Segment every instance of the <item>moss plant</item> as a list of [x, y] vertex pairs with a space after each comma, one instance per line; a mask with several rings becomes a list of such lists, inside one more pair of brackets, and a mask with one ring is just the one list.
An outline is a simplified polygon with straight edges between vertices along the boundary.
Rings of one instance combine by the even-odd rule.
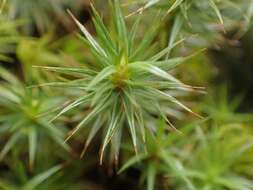
[[[55, 119], [69, 110], [81, 105], [87, 110], [87, 114], [83, 116], [83, 120], [71, 131], [66, 140], [68, 140], [82, 128], [90, 126], [90, 133], [87, 139], [84, 150], [85, 151], [95, 134], [102, 128], [104, 137], [101, 149], [100, 159], [100, 163], [102, 163], [103, 154], [108, 144], [111, 144], [111, 157], [117, 160], [120, 148], [121, 138], [124, 132], [124, 127], [128, 126], [136, 153], [138, 148], [142, 148], [146, 140], [145, 134], [145, 130], [149, 128], [148, 123], [158, 115], [162, 115], [166, 120], [171, 128], [175, 129], [173, 125], [169, 120], [170, 110], [178, 107], [187, 111], [193, 113], [190, 109], [177, 100], [171, 92], [178, 91], [192, 91], [193, 88], [182, 83], [168, 72], [190, 57], [179, 57], [168, 59], [163, 59], [170, 48], [166, 48], [159, 52], [152, 53], [152, 45], [158, 28], [157, 24], [152, 25], [145, 35], [138, 39], [137, 32], [141, 17], [137, 17], [131, 31], [127, 30], [126, 24], [118, 0], [111, 2], [113, 21], [113, 29], [109, 32], [105, 26], [101, 18], [92, 5], [93, 15], [93, 22], [97, 32], [96, 40], [83, 25], [72, 16], [74, 20], [83, 33], [86, 38], [85, 41], [89, 45], [94, 57], [93, 65], [88, 65], [82, 68], [46, 67], [43, 68], [53, 71], [71, 74], [79, 79], [67, 82], [55, 83], [57, 85], [76, 88], [83, 90], [83, 95], [64, 108], [54, 119]], [[148, 129], [152, 132], [156, 129]]]
[[44, 82], [55, 78], [47, 72], [44, 72], [39, 69], [33, 68], [37, 66], [48, 65], [52, 66], [61, 65], [65, 62], [64, 61], [61, 55], [55, 51], [51, 42], [53, 38], [52, 37], [50, 33], [39, 38], [22, 38], [18, 43], [16, 53], [17, 53], [17, 57], [21, 63], [22, 68], [24, 75], [25, 81], [27, 85], [37, 84], [39, 80], [40, 83]]
[[253, 185], [251, 178], [252, 172], [246, 169], [248, 165], [253, 164], [250, 155], [253, 151], [252, 140], [252, 131], [242, 124], [237, 124], [223, 125], [219, 127], [214, 126], [206, 132], [202, 128], [210, 121], [202, 121], [187, 125], [181, 128], [183, 134], [192, 138], [182, 140], [182, 134], [171, 133], [167, 134], [163, 123], [160, 123], [157, 135], [153, 136], [149, 136], [147, 146], [147, 152], [141, 153], [127, 160], [127, 161], [118, 172], [120, 173], [132, 167], [139, 168], [141, 175], [141, 179], [146, 182], [146, 190], [152, 190], [161, 188], [166, 190], [166, 186], [170, 188], [182, 190], [186, 188], [192, 190], [205, 189], [214, 190], [219, 189], [223, 190], [227, 189], [232, 190], [248, 190], [252, 189]]
[[232, 0], [225, 1], [213, 0], [177, 0], [173, 1], [161, 0], [151, 0], [149, 1], [143, 1], [145, 2], [143, 6], [129, 15], [130, 16], [137, 13], [142, 13], [146, 9], [153, 7], [160, 9], [165, 11], [165, 16], [172, 24], [172, 28], [170, 31], [170, 37], [168, 45], [171, 46], [177, 38], [178, 38], [182, 35], [186, 35], [190, 33], [196, 34], [198, 35], [192, 37], [191, 41], [189, 41], [191, 45], [203, 46], [212, 45], [214, 41], [222, 40], [222, 36], [218, 32], [225, 34], [232, 30], [237, 30], [234, 35], [235, 40], [239, 38], [248, 30], [252, 16], [252, 9], [253, 3], [249, 0], [242, 1]]
[[185, 144], [190, 143], [190, 141], [182, 140], [183, 136], [182, 134], [189, 135], [192, 130], [196, 125], [189, 125], [180, 129], [182, 133], [168, 133], [166, 127], [166, 123], [162, 120], [157, 124], [158, 132], [154, 135], [149, 133], [147, 140], [147, 150], [132, 157], [126, 161], [119, 171], [119, 174], [132, 167], [136, 167], [140, 170], [142, 182], [146, 182], [146, 189], [149, 190], [170, 188], [173, 184], [168, 180], [173, 179], [173, 183], [183, 184], [183, 186], [190, 190], [197, 190], [188, 176], [187, 169], [184, 165], [182, 157], [182, 153], [186, 154], [187, 150]]
[[222, 125], [234, 123], [234, 124], [247, 123], [251, 123], [253, 118], [251, 113], [244, 113], [239, 111], [239, 107], [243, 99], [242, 95], [235, 98], [233, 98], [229, 97], [227, 87], [223, 86], [219, 87], [216, 87], [215, 92], [209, 93], [213, 95], [207, 95], [205, 100], [200, 107], [205, 114], [209, 116], [214, 120], [216, 124]]
[[[52, 139], [55, 143], [59, 145], [66, 150], [69, 150], [68, 146], [63, 143], [63, 134], [62, 130], [57, 129], [53, 124], [49, 124], [47, 121], [53, 108], [56, 106], [60, 99], [50, 99], [38, 89], [29, 89], [24, 86], [16, 77], [4, 69], [0, 67], [0, 77], [5, 81], [1, 81], [0, 90], [0, 110], [1, 114], [0, 119], [1, 126], [0, 133], [9, 136], [9, 138], [0, 153], [0, 158], [3, 159], [10, 150], [20, 152], [26, 151], [23, 145], [28, 144], [29, 160], [29, 164], [32, 169], [33, 167], [37, 150], [41, 145], [49, 139]], [[16, 147], [19, 144], [23, 146]]]
[[[63, 166], [57, 165], [39, 174], [38, 174], [29, 180], [24, 181], [26, 182], [20, 182], [22, 183], [21, 185], [19, 181], [17, 184], [15, 184], [13, 183], [12, 178], [11, 182], [4, 180], [0, 179], [0, 188], [4, 190], [31, 190], [40, 189], [41, 184], [43, 184], [46, 180], [59, 171], [62, 167]], [[13, 179], [13, 176], [12, 177]]]
[[234, 190], [249, 190], [253, 188], [253, 184], [251, 179], [246, 170], [242, 169], [245, 165], [251, 165], [252, 161], [249, 157], [253, 150], [252, 143], [252, 137], [248, 130], [242, 125], [236, 125], [231, 124], [230, 126], [226, 126], [214, 127], [206, 134], [201, 128], [197, 128], [196, 136], [197, 144], [194, 154], [189, 160], [189, 164], [190, 165], [186, 166], [188, 172], [188, 176], [193, 182], [197, 189], [205, 189], [214, 190], [219, 189], [223, 190], [227, 189]]
[[[250, 46], [246, 47], [245, 43], [240, 44], [240, 38], [252, 23], [253, 7], [253, 0], [90, 0], [0, 0], [0, 65], [0, 97], [0, 190], [72, 190], [95, 189], [200, 190], [253, 190], [253, 148], [252, 113], [238, 113], [251, 107], [249, 102], [246, 108], [237, 94], [227, 94], [226, 88], [218, 88], [217, 84], [224, 86], [221, 80], [213, 81], [217, 71], [209, 58], [208, 54], [199, 55], [203, 50], [195, 50], [201, 47], [223, 48], [222, 42], [235, 46], [234, 56], [225, 58], [227, 63], [233, 63], [235, 57], [242, 57], [246, 61]], [[192, 92], [203, 93], [203, 88], [190, 86], [181, 81], [187, 81], [192, 84], [204, 84], [210, 93], [203, 97], [190, 96]], [[75, 23], [80, 32], [76, 38], [76, 31], [64, 37], [63, 24], [70, 32]], [[76, 153], [83, 155], [90, 149], [85, 160], [78, 159]], [[199, 115], [193, 112], [190, 108], [204, 115], [208, 118], [198, 120]], [[241, 70], [235, 72], [239, 81], [244, 74]], [[97, 149], [99, 149], [99, 161], [103, 166], [97, 164]], [[249, 84], [241, 82], [244, 90]], [[72, 150], [66, 143], [71, 140]], [[11, 68], [18, 76], [6, 69]], [[235, 68], [245, 66], [243, 62]], [[91, 11], [87, 10], [89, 2]], [[57, 165], [63, 160], [64, 164]]]

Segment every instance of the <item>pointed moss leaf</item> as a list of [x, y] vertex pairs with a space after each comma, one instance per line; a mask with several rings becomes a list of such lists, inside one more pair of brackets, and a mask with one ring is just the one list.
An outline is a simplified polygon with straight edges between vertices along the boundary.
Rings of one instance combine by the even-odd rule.
[[142, 9], [146, 9], [158, 3], [160, 0], [148, 0], [150, 1], [146, 4], [145, 5]]
[[102, 145], [100, 159], [100, 164], [102, 164], [103, 155], [106, 147], [107, 145], [110, 141], [115, 132], [115, 131], [118, 126], [118, 124], [121, 118], [121, 111], [119, 109], [117, 99], [116, 99], [112, 112], [111, 119], [107, 130], [106, 133], [103, 144]]
[[157, 104], [153, 104], [157, 107], [157, 111], [158, 109], [159, 111], [161, 115], [161, 116], [164, 120], [165, 121], [168, 123], [170, 128], [175, 131], [179, 132], [180, 131], [176, 129], [176, 128], [167, 117], [167, 116], [164, 112], [164, 110], [163, 112], [160, 105], [156, 103]]
[[86, 68], [74, 68], [64, 67], [60, 67], [44, 66], [32, 66], [35, 68], [39, 68], [55, 72], [66, 74], [79, 74], [83, 76], [89, 76], [96, 73], [93, 72], [95, 71], [92, 71]]
[[171, 31], [169, 40], [168, 45], [169, 48], [170, 46], [170, 51], [168, 51], [167, 55], [167, 59], [170, 53], [174, 43], [180, 33], [181, 28], [183, 24], [183, 19], [181, 15], [177, 15], [172, 27], [172, 31]]
[[156, 170], [156, 166], [152, 163], [151, 162], [148, 166], [147, 171], [147, 190], [155, 190], [155, 184]]
[[50, 122], [54, 121], [56, 119], [61, 116], [61, 115], [74, 108], [80, 105], [81, 104], [82, 104], [86, 102], [90, 100], [89, 99], [91, 95], [92, 94], [87, 94], [89, 95], [86, 95], [76, 100], [67, 106], [63, 109], [62, 109], [60, 113], [58, 113], [55, 117], [50, 120]]
[[173, 58], [160, 61], [150, 61], [152, 62], [147, 61], [147, 63], [151, 64], [160, 68], [167, 71], [173, 69], [179, 65], [184, 63], [184, 62], [188, 60], [205, 51], [206, 49], [204, 48], [199, 50], [198, 50], [195, 52], [187, 56], [183, 57], [177, 57]]
[[33, 168], [34, 163], [35, 159], [37, 144], [37, 134], [35, 130], [33, 129], [32, 128], [30, 132], [29, 130], [28, 138], [29, 144], [29, 162], [30, 168]]
[[145, 62], [135, 62], [130, 64], [130, 67], [141, 70], [151, 73], [159, 77], [172, 81], [177, 83], [181, 83], [181, 82], [168, 73], [158, 67], [155, 66]]
[[96, 85], [100, 82], [105, 79], [113, 73], [115, 72], [115, 67], [113, 66], [108, 66], [105, 68], [97, 74], [95, 78], [89, 83], [88, 88], [89, 89], [90, 89]]
[[139, 106], [135, 98], [133, 89], [130, 87], [126, 90], [124, 90], [124, 92], [125, 96], [129, 99], [130, 103], [136, 107], [140, 107]]
[[118, 128], [116, 129], [114, 134], [111, 139], [111, 151], [112, 157], [114, 160], [116, 164], [118, 164], [118, 160], [120, 149], [121, 144], [122, 130], [123, 124], [122, 126], [122, 121], [123, 120], [119, 121]]
[[102, 56], [107, 57], [107, 54], [105, 52], [100, 46], [97, 42], [88, 31], [75, 17], [68, 9], [68, 12], [79, 28], [83, 33], [93, 48]]
[[170, 155], [164, 151], [162, 152], [161, 153], [161, 157], [168, 166], [169, 167], [173, 170], [175, 174], [183, 180], [184, 180], [186, 184], [188, 189], [191, 190], [197, 190], [193, 184], [192, 183], [190, 179], [188, 178], [187, 173], [183, 165], [180, 160]]
[[95, 122], [92, 126], [86, 141], [84, 147], [83, 151], [82, 152], [80, 157], [83, 157], [84, 154], [89, 145], [94, 137], [98, 131], [102, 126], [103, 124], [103, 120], [102, 122], [101, 117], [98, 117]]
[[129, 60], [138, 60], [139, 58], [139, 57], [143, 56], [144, 52], [145, 54], [148, 48], [149, 50], [150, 46], [150, 45], [154, 39], [158, 31], [159, 25], [158, 23], [154, 23], [150, 29], [148, 29], [148, 30], [144, 35], [141, 40], [141, 42], [138, 46], [134, 52], [130, 57]]
[[14, 133], [11, 137], [7, 142], [4, 147], [0, 153], [0, 159], [3, 159], [5, 156], [17, 142], [20, 137], [21, 137], [21, 133]]
[[37, 187], [51, 176], [57, 172], [63, 167], [59, 165], [56, 166], [36, 176], [26, 183], [26, 184], [23, 189], [30, 190], [32, 190], [36, 188]]
[[19, 102], [20, 100], [18, 96], [9, 90], [5, 87], [4, 86], [0, 86], [0, 97], [2, 98], [6, 98], [4, 99], [9, 100], [13, 102]]
[[20, 83], [15, 76], [8, 71], [2, 67], [0, 65], [0, 77], [5, 80], [11, 83], [12, 84], [20, 84]]
[[212, 7], [216, 14], [221, 24], [224, 24], [224, 22], [221, 14], [219, 8], [218, 8], [213, 0], [208, 0], [211, 7]]
[[145, 144], [146, 140], [145, 128], [143, 115], [141, 109], [137, 108], [136, 107], [135, 115], [137, 123], [137, 124], [140, 128], [141, 136], [142, 136], [142, 140]]
[[111, 90], [112, 92], [113, 86], [111, 83], [106, 82], [102, 84], [96, 88], [96, 93], [94, 93], [94, 95], [91, 101], [91, 106], [94, 106], [103, 96], [109, 92], [110, 94]]
[[129, 51], [129, 55], [131, 55], [134, 51], [134, 41], [136, 37], [137, 33], [137, 31], [140, 25], [140, 21], [142, 17], [140, 16], [142, 15], [138, 15], [138, 17], [135, 21], [130, 32], [129, 39], [129, 47], [128, 45]]
[[177, 57], [175, 58], [169, 59], [161, 61], [150, 62], [149, 64], [151, 64], [163, 70], [169, 71], [169, 70], [173, 69], [181, 64], [183, 64], [186, 60], [186, 58], [182, 57]]
[[106, 48], [109, 48], [110, 52], [114, 54], [116, 54], [115, 47], [115, 45], [111, 38], [109, 33], [102, 20], [95, 8], [93, 4], [91, 2], [91, 6], [93, 14], [93, 22], [96, 28], [98, 36], [100, 37], [102, 43], [100, 44], [105, 45]]
[[40, 122], [39, 124], [46, 129], [47, 129], [47, 131], [52, 140], [53, 140], [61, 147], [67, 151], [70, 151], [70, 147], [65, 143], [64, 142], [64, 135], [62, 131], [56, 128], [53, 124], [44, 122]]
[[137, 143], [136, 130], [135, 130], [136, 128], [134, 115], [134, 111], [133, 106], [130, 101], [126, 98], [124, 100], [124, 105], [125, 111], [127, 118], [128, 123], [130, 130], [130, 132], [132, 139], [135, 150], [137, 153]]
[[99, 104], [95, 106], [91, 112], [86, 116], [85, 117], [77, 126], [73, 129], [65, 140], [65, 142], [69, 140], [74, 134], [88, 122], [93, 118], [107, 107], [110, 102], [109, 100], [108, 102], [108, 99], [110, 95], [111, 94], [107, 95], [108, 96], [101, 100], [100, 100]]
[[131, 158], [125, 163], [124, 164], [120, 169], [118, 172], [118, 174], [122, 173], [123, 172], [127, 169], [133, 166], [139, 162], [143, 161], [144, 159], [148, 158], [148, 155], [143, 153], [139, 153], [139, 154], [134, 156], [134, 157]]
[[175, 47], [179, 44], [183, 42], [184, 41], [186, 40], [184, 38], [170, 45], [158, 53], [152, 57], [151, 58], [150, 60], [152, 61], [156, 61], [160, 59], [165, 55], [167, 54]]
[[167, 93], [163, 92], [159, 90], [154, 89], [152, 90], [156, 92], [156, 93], [161, 95], [166, 98], [170, 101], [176, 104], [185, 110], [201, 118], [202, 118], [202, 117], [195, 113], [189, 108], [183, 104], [174, 97], [170, 95]]
[[138, 9], [134, 12], [128, 15], [127, 17], [131, 16], [138, 13], [141, 13], [146, 9], [153, 6], [159, 2], [161, 0], [149, 0], [148, 3], [147, 3], [142, 7]]
[[184, 0], [176, 0], [172, 5], [167, 12], [167, 14], [171, 13], [173, 11], [181, 5], [183, 1], [186, 1]]
[[[122, 14], [122, 12], [120, 6], [119, 0], [113, 0], [112, 6], [114, 10], [113, 13], [113, 18], [115, 27], [119, 37], [119, 41], [121, 48], [124, 48], [127, 52], [128, 48], [128, 40], [127, 31], [124, 18]], [[123, 45], [122, 43], [123, 41]]]

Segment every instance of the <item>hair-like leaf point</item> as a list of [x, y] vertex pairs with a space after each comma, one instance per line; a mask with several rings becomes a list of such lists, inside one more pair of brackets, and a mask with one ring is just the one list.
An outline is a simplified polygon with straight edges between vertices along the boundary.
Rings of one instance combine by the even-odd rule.
[[96, 41], [88, 31], [75, 17], [71, 12], [69, 9], [67, 11], [68, 13], [74, 21], [79, 28], [83, 33], [87, 39], [88, 39], [91, 44], [96, 50], [99, 53], [105, 56], [106, 58], [107, 56], [105, 52]]

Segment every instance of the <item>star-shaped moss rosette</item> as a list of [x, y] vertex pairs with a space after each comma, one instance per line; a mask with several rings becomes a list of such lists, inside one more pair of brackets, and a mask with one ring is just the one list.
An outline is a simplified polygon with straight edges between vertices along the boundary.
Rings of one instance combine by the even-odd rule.
[[[253, 188], [252, 174], [251, 169], [245, 169], [249, 166], [252, 166], [252, 161], [251, 156], [253, 149], [252, 135], [249, 128], [247, 129], [244, 125], [232, 124], [229, 126], [195, 126], [196, 132], [193, 139], [196, 141], [194, 151], [186, 159], [185, 165], [188, 178], [190, 178], [197, 190], [198, 189], [207, 189], [214, 190], [219, 189], [242, 190], [249, 190]], [[181, 185], [175, 189], [185, 188]], [[208, 128], [208, 133], [203, 130]]]
[[44, 72], [40, 70], [36, 69], [33, 69], [33, 66], [39, 65], [54, 66], [62, 65], [64, 62], [63, 56], [59, 53], [55, 52], [55, 50], [52, 46], [52, 36], [50, 33], [39, 38], [24, 38], [20, 40], [17, 46], [17, 50], [16, 51], [17, 57], [21, 63], [21, 65], [26, 84], [29, 85], [40, 82], [41, 83], [45, 82], [49, 80], [54, 80], [54, 74], [52, 74], [48, 72]]
[[228, 0], [224, 1], [216, 0], [174, 0], [170, 1], [166, 0], [148, 0], [144, 1], [136, 1], [136, 3], [141, 3], [144, 5], [138, 9], [127, 16], [135, 15], [133, 14], [141, 13], [145, 10], [152, 7], [156, 7], [158, 9], [164, 10], [166, 14], [165, 16], [172, 24], [170, 35], [169, 45], [172, 45], [175, 41], [181, 35], [187, 35], [190, 33], [199, 34], [196, 36], [197, 40], [197, 43], [195, 39], [193, 44], [199, 44], [199, 46], [208, 45], [213, 42], [221, 39], [221, 35], [217, 35], [217, 32], [225, 33], [230, 30], [236, 28], [237, 32], [236, 31], [233, 37], [236, 39], [240, 38], [247, 30], [249, 27], [251, 19], [253, 15], [252, 8], [253, 4], [251, 0], [246, 0], [242, 3], [241, 1], [235, 0]]
[[17, 79], [13, 74], [2, 68], [0, 68], [0, 77], [2, 81], [0, 83], [0, 132], [1, 138], [8, 138], [0, 153], [0, 159], [3, 159], [11, 150], [21, 154], [28, 149], [29, 157], [29, 163], [31, 170], [33, 167], [38, 148], [48, 143], [54, 142], [64, 149], [69, 151], [68, 145], [64, 143], [64, 130], [62, 127], [61, 130], [52, 124], [48, 123], [50, 115], [55, 107], [59, 104], [60, 98], [50, 98], [43, 93], [39, 88], [28, 88]]
[[[146, 182], [148, 190], [160, 189], [159, 184], [166, 184], [175, 189], [182, 189], [186, 188], [190, 190], [207, 189], [214, 190], [218, 189], [245, 190], [250, 190], [253, 186], [253, 182], [251, 179], [252, 173], [250, 167], [246, 169], [252, 162], [250, 155], [253, 152], [252, 135], [249, 128], [239, 124], [224, 125], [218, 127], [213, 125], [207, 120], [203, 120], [182, 126], [182, 133], [191, 138], [187, 138], [182, 139], [182, 136], [175, 133], [166, 134], [163, 122], [157, 126], [158, 130], [157, 134], [149, 137], [147, 141], [147, 152], [136, 155], [131, 158], [128, 158], [126, 162], [119, 171], [119, 174], [130, 168], [138, 168], [141, 174], [140, 178], [142, 182]], [[173, 177], [173, 182], [170, 181]], [[185, 183], [179, 182], [180, 180]]]
[[188, 145], [191, 143], [192, 139], [184, 138], [182, 137], [190, 135], [194, 130], [196, 126], [193, 124], [189, 124], [186, 126], [182, 126], [181, 130], [184, 135], [176, 133], [167, 133], [166, 125], [164, 121], [160, 121], [155, 124], [157, 128], [157, 134], [147, 134], [147, 151], [140, 153], [129, 158], [125, 158], [126, 160], [124, 164], [118, 172], [120, 174], [126, 170], [133, 168], [137, 168], [140, 172], [140, 183], [146, 183], [146, 190], [165, 189], [161, 187], [172, 187], [178, 189], [171, 184], [171, 178], [175, 178], [175, 184], [182, 184], [186, 189], [193, 190], [197, 190], [194, 186], [192, 181], [188, 176], [187, 169], [184, 165], [184, 157], [188, 157], [192, 153]]
[[121, 138], [124, 132], [124, 126], [128, 126], [132, 139], [133, 144], [136, 152], [140, 148], [145, 144], [145, 130], [149, 128], [151, 132], [156, 129], [150, 129], [148, 123], [154, 118], [161, 115], [167, 121], [171, 128], [175, 129], [167, 116], [173, 115], [175, 110], [179, 107], [189, 112], [193, 113], [190, 109], [176, 99], [173, 94], [176, 91], [192, 91], [194, 88], [184, 84], [167, 72], [191, 57], [178, 57], [170, 59], [162, 59], [166, 54], [170, 48], [166, 48], [159, 52], [152, 54], [153, 48], [153, 42], [159, 27], [153, 24], [145, 34], [138, 38], [138, 28], [140, 24], [140, 17], [138, 17], [133, 25], [132, 29], [128, 31], [126, 25], [120, 6], [119, 1], [116, 0], [109, 3], [112, 8], [113, 28], [111, 32], [107, 29], [98, 13], [92, 5], [93, 15], [93, 22], [97, 33], [96, 40], [81, 23], [70, 13], [76, 23], [86, 38], [85, 41], [89, 46], [93, 54], [95, 60], [93, 65], [86, 65], [86, 67], [80, 68], [50, 67], [41, 67], [48, 70], [73, 75], [76, 80], [72, 80], [61, 82], [50, 83], [50, 85], [57, 85], [65, 88], [82, 90], [83, 94], [61, 111], [53, 120], [68, 111], [79, 106], [83, 106], [82, 109], [87, 111], [80, 123], [71, 131], [66, 140], [69, 140], [72, 136], [85, 127], [91, 126], [89, 135], [86, 141], [83, 153], [84, 153], [94, 136], [102, 127], [104, 138], [101, 148], [100, 159], [101, 164], [104, 152], [108, 144], [111, 143], [111, 158], [117, 161], [121, 143]]
[[130, 16], [137, 13], [143, 12], [144, 10], [153, 6], [158, 6], [161, 8], [167, 9], [166, 10], [167, 15], [171, 13], [176, 12], [186, 19], [187, 20], [189, 20], [190, 19], [188, 15], [190, 11], [199, 9], [206, 10], [208, 9], [215, 13], [214, 15], [211, 13], [204, 13], [207, 14], [205, 15], [211, 17], [209, 16], [215, 17], [215, 18], [220, 20], [221, 23], [223, 23], [223, 19], [221, 15], [220, 11], [217, 5], [215, 0], [208, 0], [204, 1], [200, 0], [175, 0], [171, 1], [163, 0], [147, 0], [145, 4], [140, 8], [136, 11], [132, 13], [129, 15], [127, 16]]
[[239, 111], [243, 98], [242, 94], [235, 97], [230, 97], [228, 91], [228, 87], [224, 86], [219, 86], [215, 88], [215, 91], [207, 93], [210, 95], [206, 96], [206, 100], [202, 103], [200, 107], [203, 110], [201, 111], [210, 117], [211, 117], [214, 122], [219, 125], [242, 124], [252, 123], [253, 118], [251, 113], [244, 113]]

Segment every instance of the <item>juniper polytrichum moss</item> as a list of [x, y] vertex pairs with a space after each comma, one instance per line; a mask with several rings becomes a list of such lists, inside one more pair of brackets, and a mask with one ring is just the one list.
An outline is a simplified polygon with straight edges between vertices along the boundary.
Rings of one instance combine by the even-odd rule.
[[61, 130], [55, 126], [59, 124], [48, 123], [48, 121], [51, 117], [52, 111], [58, 105], [61, 100], [60, 98], [51, 98], [39, 88], [28, 88], [16, 77], [5, 69], [0, 67], [0, 76], [2, 80], [0, 83], [0, 114], [1, 112], [0, 120], [1, 128], [0, 132], [8, 137], [4, 146], [0, 153], [0, 161], [10, 152], [20, 155], [24, 152], [28, 152], [29, 158], [29, 165], [32, 170], [39, 150], [40, 149], [49, 142], [54, 142], [67, 151], [70, 150], [68, 145], [64, 143], [64, 133], [63, 124]]
[[[184, 57], [177, 57], [169, 59], [163, 59], [172, 47], [168, 47], [158, 52], [153, 51], [153, 47], [156, 35], [159, 28], [159, 15], [156, 21], [143, 36], [138, 36], [138, 30], [142, 16], [137, 16], [131, 30], [127, 29], [126, 23], [120, 7], [120, 2], [116, 0], [109, 3], [112, 10], [112, 30], [108, 29], [92, 4], [93, 21], [96, 31], [96, 38], [94, 38], [82, 24], [69, 12], [75, 22], [82, 32], [85, 38], [81, 37], [89, 46], [94, 58], [93, 66], [88, 64], [81, 68], [55, 67], [42, 67], [42, 68], [64, 74], [73, 75], [76, 80], [70, 80], [67, 78], [63, 81], [48, 84], [68, 88], [75, 88], [82, 91], [83, 95], [79, 97], [66, 107], [58, 114], [52, 120], [56, 119], [63, 114], [68, 111], [79, 106], [88, 111], [79, 123], [69, 134], [66, 141], [69, 139], [84, 127], [90, 127], [90, 132], [86, 141], [82, 156], [93, 138], [99, 130], [103, 130], [103, 140], [100, 153], [100, 162], [101, 164], [106, 147], [110, 144], [110, 157], [117, 162], [120, 149], [122, 137], [125, 125], [129, 128], [130, 133], [135, 151], [144, 148], [146, 139], [145, 132], [155, 132], [156, 129], [151, 126], [152, 120], [161, 115], [167, 122], [171, 129], [176, 130], [168, 116], [173, 115], [173, 109], [183, 109], [194, 114], [193, 111], [176, 99], [172, 92], [179, 91], [193, 91], [195, 88], [185, 84], [177, 79], [168, 72], [192, 56]], [[173, 45], [173, 47], [178, 44], [183, 40], [180, 40]]]

